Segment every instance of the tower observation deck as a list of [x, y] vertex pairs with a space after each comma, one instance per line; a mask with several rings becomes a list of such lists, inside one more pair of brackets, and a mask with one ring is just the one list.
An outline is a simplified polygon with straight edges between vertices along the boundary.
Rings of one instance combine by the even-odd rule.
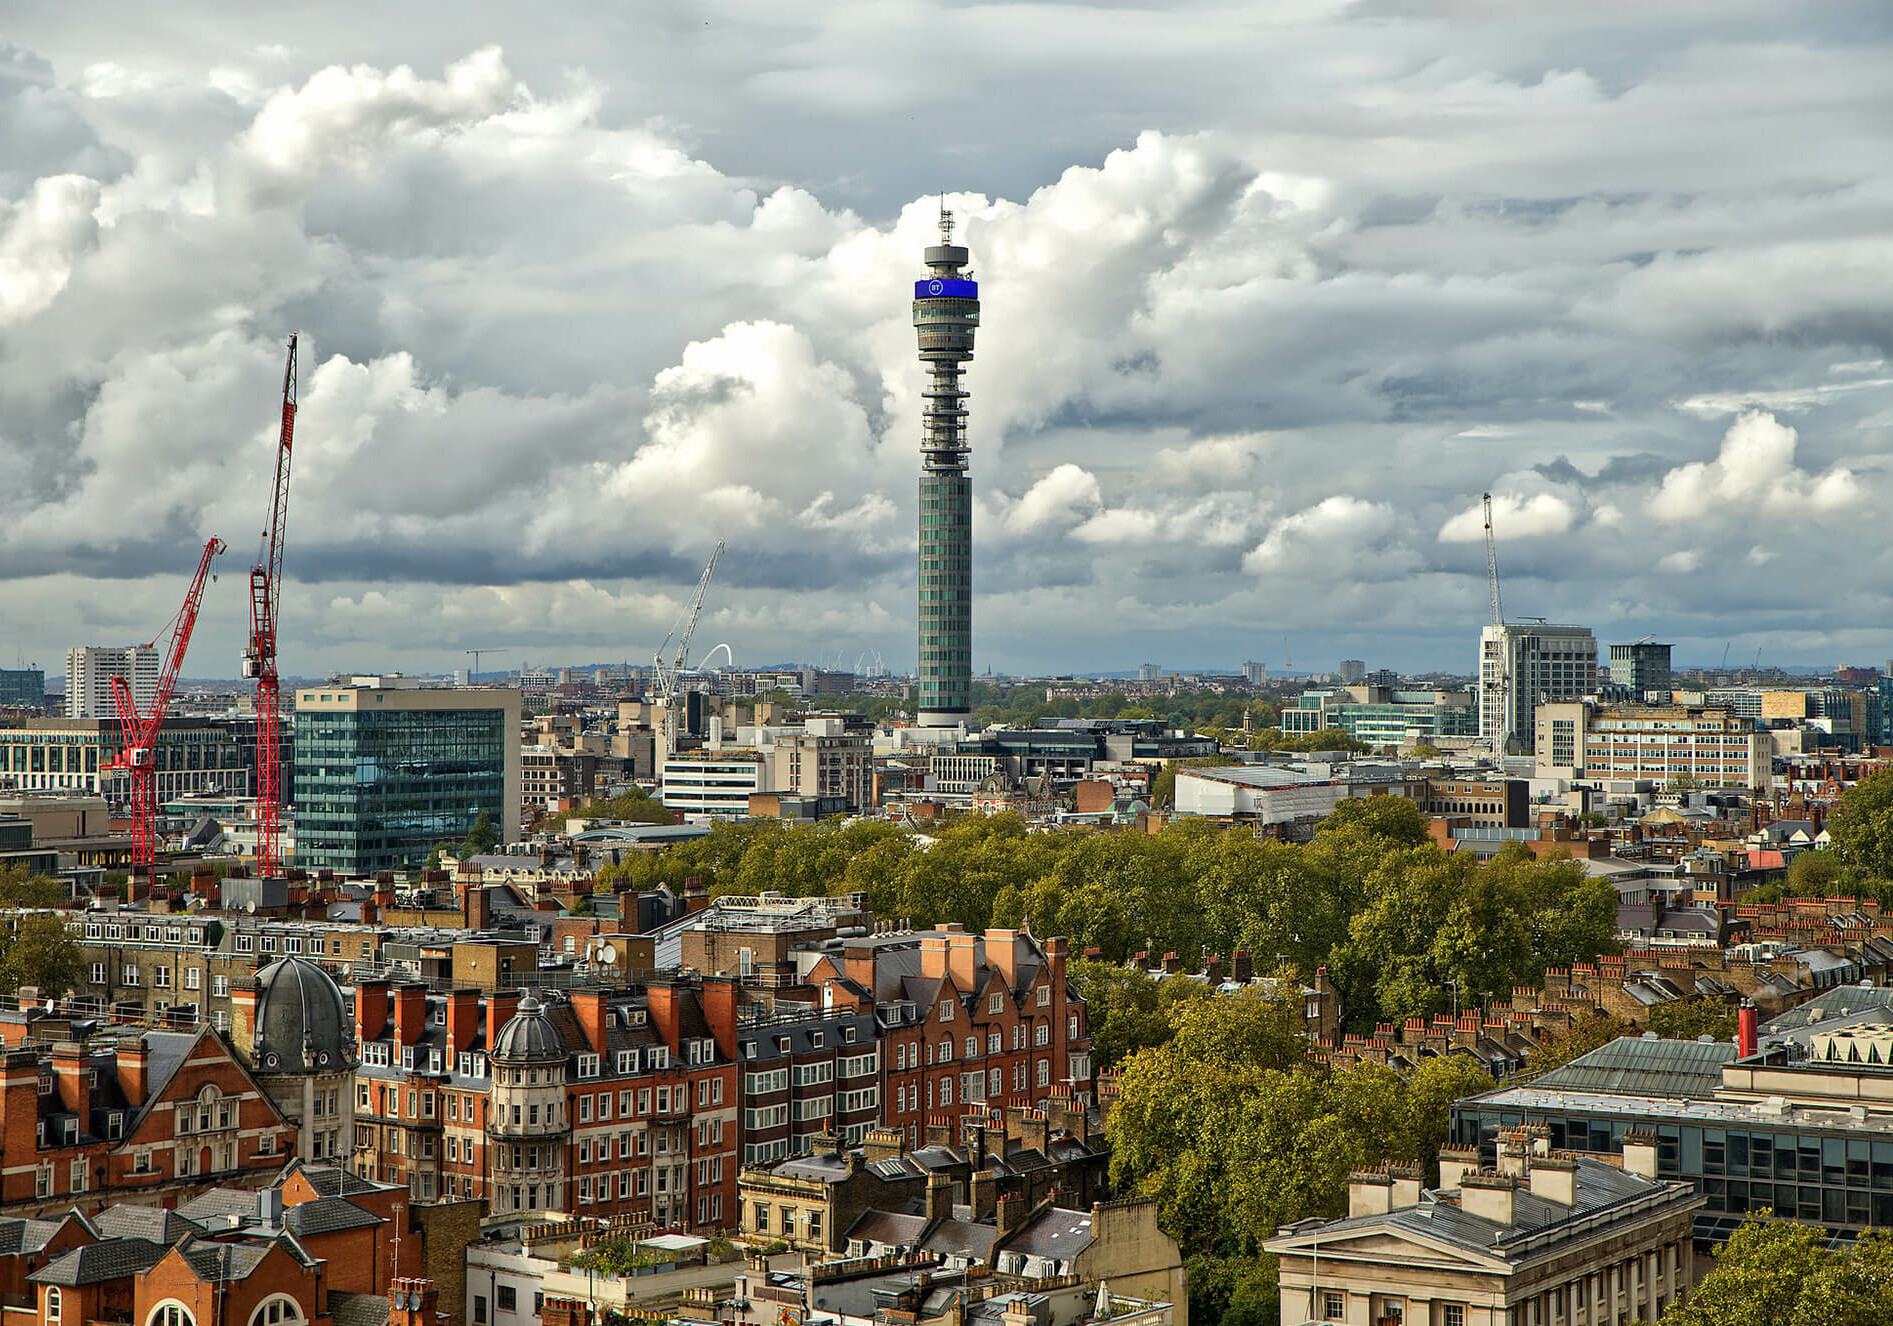
[[967, 271], [968, 249], [952, 243], [954, 217], [943, 208], [940, 215], [941, 242], [923, 250], [929, 276], [915, 282], [913, 310], [920, 359], [930, 375], [922, 421], [922, 471], [919, 484], [918, 723], [923, 727], [952, 727], [965, 721], [971, 709], [970, 599], [971, 595], [971, 498], [966, 431], [968, 393], [960, 386], [965, 363], [971, 359], [979, 316], [978, 286]]

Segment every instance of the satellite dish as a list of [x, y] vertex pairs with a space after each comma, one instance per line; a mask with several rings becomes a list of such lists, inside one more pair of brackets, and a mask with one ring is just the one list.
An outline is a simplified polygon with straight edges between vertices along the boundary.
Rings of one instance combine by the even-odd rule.
[[257, 903], [254, 897], [245, 902], [245, 911], [249, 914], [253, 915], [257, 909]]
[[614, 965], [618, 960], [618, 952], [613, 948], [607, 947], [602, 955], [602, 961], [607, 965]]

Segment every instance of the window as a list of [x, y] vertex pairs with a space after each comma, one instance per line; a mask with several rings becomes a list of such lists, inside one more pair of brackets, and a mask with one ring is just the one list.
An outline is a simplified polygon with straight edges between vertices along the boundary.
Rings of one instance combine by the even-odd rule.
[[1000, 1014], [1003, 1010], [1003, 994], [997, 990], [990, 994], [988, 1006], [990, 1014]]
[[55, 1286], [48, 1288], [46, 1295], [46, 1321], [49, 1326], [60, 1326], [62, 1310], [62, 1299], [61, 1290]]
[[517, 1296], [515, 1287], [507, 1285], [496, 1286], [496, 1302], [499, 1310], [510, 1312], [515, 1311], [517, 1307]]
[[1465, 1326], [1465, 1309], [1462, 1305], [1454, 1304], [1444, 1305], [1442, 1317], [1443, 1326]]
[[954, 1016], [954, 1001], [948, 1000], [941, 1003], [939, 1007], [939, 1020], [944, 1021], [952, 1021]]
[[156, 1306], [148, 1316], [146, 1326], [197, 1326], [194, 1317], [187, 1307], [173, 1300], [167, 1300]]
[[476, 1326], [484, 1326], [488, 1321], [488, 1304], [485, 1296], [475, 1295], [474, 1300], [473, 1320]]
[[1036, 996], [1036, 1002], [1038, 1006], [1043, 1007], [1048, 1006], [1050, 1002], [1051, 991], [1049, 985], [1042, 985], [1037, 989]]
[[1323, 1321], [1344, 1321], [1345, 1298], [1342, 1293], [1335, 1291], [1324, 1291], [1321, 1316]]
[[270, 1297], [258, 1306], [249, 1318], [249, 1326], [282, 1326], [286, 1323], [298, 1323], [304, 1320], [300, 1305], [286, 1295], [277, 1294]]

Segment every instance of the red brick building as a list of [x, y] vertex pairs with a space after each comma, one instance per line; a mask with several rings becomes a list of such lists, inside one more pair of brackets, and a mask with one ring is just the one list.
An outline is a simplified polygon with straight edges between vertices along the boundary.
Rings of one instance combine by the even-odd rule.
[[0, 1209], [49, 1210], [71, 1205], [77, 1196], [107, 1187], [124, 1192], [173, 1190], [180, 1180], [229, 1181], [277, 1171], [294, 1150], [295, 1130], [223, 1036], [205, 1027], [195, 1032], [150, 1032], [119, 1037], [109, 1049], [93, 1049], [72, 1040], [8, 1050], [0, 1061]]
[[1066, 975], [1067, 943], [1058, 937], [1041, 943], [1024, 930], [991, 929], [980, 935], [947, 924], [924, 932], [880, 934], [846, 940], [838, 958], [831, 953], [817, 960], [806, 978], [834, 1004], [875, 1012], [881, 1027], [881, 1099], [884, 1124], [902, 1130], [909, 1146], [919, 1146], [929, 1119], [1044, 1102], [1057, 1085], [1087, 1094], [1090, 1087], [1090, 1035], [1083, 1001], [1071, 990]]
[[418, 1200], [485, 1198], [493, 1214], [552, 1210], [605, 1216], [638, 1214], [670, 1227], [719, 1228], [734, 1221], [739, 1117], [731, 983], [659, 984], [619, 991], [579, 990], [541, 1002], [513, 991], [429, 993], [422, 985], [363, 981], [357, 986], [356, 1017], [361, 1062], [354, 1087], [355, 1169], [365, 1177], [407, 1185]]

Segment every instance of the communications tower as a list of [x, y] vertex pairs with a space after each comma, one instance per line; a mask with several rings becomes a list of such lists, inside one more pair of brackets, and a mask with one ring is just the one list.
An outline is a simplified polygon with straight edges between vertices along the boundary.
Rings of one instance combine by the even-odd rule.
[[922, 422], [922, 471], [919, 484], [918, 722], [921, 727], [948, 728], [963, 724], [970, 714], [971, 486], [967, 470], [966, 391], [960, 386], [965, 363], [971, 360], [979, 317], [978, 286], [966, 269], [968, 249], [953, 243], [954, 215], [942, 206], [939, 219], [940, 243], [923, 250], [929, 276], [915, 282], [913, 312], [920, 359], [930, 376]]

